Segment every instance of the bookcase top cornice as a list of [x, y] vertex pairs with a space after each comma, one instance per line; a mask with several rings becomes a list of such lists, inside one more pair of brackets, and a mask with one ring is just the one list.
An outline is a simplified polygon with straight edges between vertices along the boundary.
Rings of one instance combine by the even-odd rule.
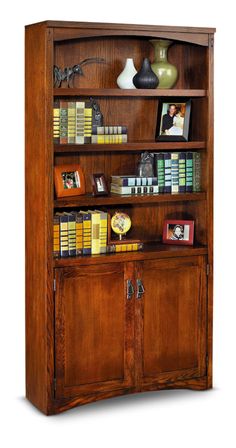
[[45, 21], [32, 24], [25, 26], [27, 27], [35, 25], [43, 25], [50, 28], [69, 28], [92, 29], [105, 29], [135, 31], [163, 32], [167, 31], [171, 32], [191, 33], [195, 33], [208, 34], [215, 33], [216, 29], [215, 28], [195, 27], [173, 26], [151, 25], [130, 24], [110, 23], [83, 22], [70, 21]]

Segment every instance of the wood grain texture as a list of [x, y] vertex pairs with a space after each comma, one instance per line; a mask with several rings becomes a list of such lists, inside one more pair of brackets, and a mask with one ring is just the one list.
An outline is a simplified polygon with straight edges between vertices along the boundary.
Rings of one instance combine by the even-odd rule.
[[[107, 196], [101, 197], [95, 197], [91, 195], [85, 195], [75, 199], [75, 197], [59, 198], [54, 201], [55, 208], [78, 207], [93, 206], [102, 205], [125, 204], [146, 204], [167, 202], [204, 201], [206, 198], [206, 193], [204, 192], [194, 193], [165, 194], [141, 195], [119, 195], [111, 194]], [[101, 170], [96, 170], [101, 173]]]
[[[46, 415], [61, 412], [74, 406], [124, 394], [173, 388], [186, 388], [202, 390], [212, 387], [213, 245], [213, 61], [214, 29], [201, 28], [49, 21], [26, 27], [26, 397]], [[182, 195], [125, 196], [113, 195], [95, 198], [91, 194], [91, 173], [103, 172], [110, 183], [110, 175], [135, 174], [140, 155], [143, 150], [160, 151], [173, 151], [202, 150], [202, 192]], [[133, 221], [129, 237], [145, 241], [144, 251], [52, 260], [53, 211], [98, 207], [113, 213], [118, 209], [128, 213]], [[107, 125], [117, 123], [128, 126], [129, 143], [115, 146], [89, 145], [82, 147], [53, 145], [52, 124], [53, 99], [60, 98], [90, 97], [97, 97]], [[153, 60], [154, 50], [149, 41], [151, 37], [173, 38], [174, 42], [169, 51], [169, 61], [178, 66], [179, 76], [174, 89], [158, 90], [123, 90], [117, 88], [116, 79], [127, 57], [133, 57], [138, 69], [145, 56]], [[159, 98], [192, 98], [190, 138], [188, 143], [155, 142]], [[86, 195], [76, 198], [56, 199], [53, 190], [53, 165], [80, 163], [84, 170], [86, 181]], [[161, 243], [163, 219], [193, 219], [195, 223], [195, 246], [166, 246]], [[74, 88], [53, 89], [52, 83], [53, 63], [62, 66], [72, 65], [89, 56], [99, 56], [106, 58], [106, 63], [84, 66], [84, 76], [75, 78]], [[126, 283], [130, 278], [136, 290], [130, 301], [126, 297]], [[144, 283], [145, 293], [141, 300], [136, 299], [138, 277]], [[53, 285], [54, 273], [56, 277], [56, 307], [54, 302]], [[209, 276], [206, 268], [209, 263]]]
[[160, 243], [150, 243], [144, 244], [144, 249], [141, 251], [128, 252], [124, 253], [106, 254], [87, 256], [80, 256], [64, 258], [54, 258], [54, 267], [70, 267], [83, 266], [108, 263], [134, 261], [146, 259], [163, 259], [167, 258], [192, 256], [203, 255], [207, 255], [207, 247], [198, 243], [193, 246], [184, 246], [164, 245]]
[[213, 291], [214, 255], [214, 215], [213, 211], [214, 201], [214, 35], [210, 33], [209, 38], [210, 45], [208, 52], [208, 86], [209, 90], [208, 111], [207, 121], [208, 123], [208, 127], [211, 131], [208, 133], [207, 152], [207, 177], [208, 181], [207, 200], [207, 222], [208, 254], [208, 260], [210, 268], [208, 278], [208, 323], [207, 327], [208, 343], [208, 388], [212, 387], [213, 365]]
[[26, 47], [25, 70], [26, 93], [25, 102], [26, 113], [25, 117], [26, 123], [25, 145], [26, 149], [25, 155], [26, 173], [25, 195], [26, 209], [26, 395], [29, 400], [42, 411], [46, 413], [50, 406], [53, 384], [53, 359], [54, 355], [53, 350], [53, 301], [52, 284], [53, 280], [52, 253], [53, 182], [52, 177], [53, 158], [52, 147], [52, 84], [51, 80], [52, 60], [52, 34], [50, 29], [46, 30], [44, 26], [40, 25], [26, 29]]
[[133, 302], [126, 299], [126, 282], [130, 275], [129, 262], [125, 273], [125, 265], [122, 263], [106, 264], [81, 268], [73, 268], [57, 269], [56, 274], [57, 287], [56, 298], [56, 377], [57, 381], [56, 396], [60, 398], [81, 394], [102, 391], [110, 391], [131, 386], [134, 367], [133, 362]]
[[206, 287], [206, 264], [203, 258], [199, 257], [188, 258], [183, 259], [176, 259], [160, 261], [144, 261], [139, 268], [138, 275], [142, 280], [145, 291], [141, 299], [137, 299], [136, 303], [139, 308], [136, 324], [141, 326], [140, 334], [141, 340], [140, 345], [141, 351], [139, 357], [141, 361], [139, 384], [151, 384], [204, 376], [206, 372], [206, 308], [207, 304]]
[[162, 151], [190, 150], [192, 151], [197, 150], [202, 150], [206, 148], [206, 141], [173, 142], [157, 142], [151, 141], [136, 141], [120, 144], [109, 144], [105, 145], [97, 144], [86, 144], [82, 145], [74, 144], [69, 144], [65, 145], [59, 144], [54, 145], [54, 154], [66, 153], [85, 153], [89, 154], [95, 152], [138, 152], [148, 150], [148, 151], [155, 150], [155, 152]]
[[[107, 88], [97, 88], [60, 88], [54, 89], [54, 97], [69, 97], [73, 96], [78, 97], [83, 96], [88, 97], [92, 96], [100, 98], [101, 97], [138, 97], [142, 98], [149, 97], [184, 97], [204, 97], [208, 95], [208, 92], [204, 89], [141, 89], [129, 89]], [[88, 79], [84, 80], [80, 78], [76, 80], [82, 84], [82, 80], [84, 83], [89, 83]], [[119, 72], [117, 69], [117, 77], [122, 70], [122, 65], [119, 66]], [[116, 79], [113, 74], [112, 79], [113, 86], [115, 84]], [[93, 70], [90, 69], [90, 75], [93, 75]]]
[[149, 30], [164, 31], [180, 32], [185, 33], [201, 33], [206, 34], [213, 33], [217, 30], [215, 28], [201, 27], [177, 26], [171, 26], [139, 24], [126, 24], [116, 23], [94, 22], [89, 22], [67, 21], [59, 21], [48, 20], [34, 24], [30, 24], [26, 26], [26, 28], [40, 24], [42, 24], [48, 27], [73, 28], [79, 28], [84, 29], [87, 31], [90, 29], [98, 29], [102, 30], [107, 29], [115, 30], [119, 29], [123, 30], [124, 36], [126, 31], [131, 30], [141, 30], [145, 31]]
[[[76, 406], [84, 405], [89, 403], [112, 398], [120, 396], [125, 395], [143, 392], [164, 390], [179, 389], [187, 389], [199, 391], [203, 391], [207, 389], [207, 377], [200, 377], [202, 378], [187, 379], [176, 381], [172, 383], [171, 382], [160, 384], [146, 385], [141, 388], [139, 387], [135, 388], [135, 387], [126, 389], [111, 391], [113, 392], [108, 392], [94, 393], [85, 395], [62, 400], [54, 400], [54, 409], [49, 411], [48, 415], [60, 413], [70, 409]], [[158, 394], [157, 399], [158, 401]]]

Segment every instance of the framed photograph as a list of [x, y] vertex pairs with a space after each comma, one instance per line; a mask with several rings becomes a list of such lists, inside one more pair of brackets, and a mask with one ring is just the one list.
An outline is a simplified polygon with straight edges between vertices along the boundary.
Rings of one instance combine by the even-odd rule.
[[166, 220], [164, 221], [163, 232], [163, 243], [167, 244], [186, 245], [193, 245], [194, 235], [194, 221], [188, 220]]
[[54, 172], [55, 188], [57, 197], [74, 196], [85, 194], [85, 183], [84, 174], [82, 168], [77, 164], [70, 164], [66, 165], [59, 165], [54, 167]]
[[95, 173], [97, 174], [92, 174], [92, 179], [93, 195], [96, 196], [103, 196], [108, 195], [108, 188], [107, 183], [105, 178], [104, 173]]
[[162, 141], [188, 141], [191, 107], [191, 100], [176, 100], [164, 101], [160, 101], [159, 104], [158, 119], [157, 134], [156, 139]]

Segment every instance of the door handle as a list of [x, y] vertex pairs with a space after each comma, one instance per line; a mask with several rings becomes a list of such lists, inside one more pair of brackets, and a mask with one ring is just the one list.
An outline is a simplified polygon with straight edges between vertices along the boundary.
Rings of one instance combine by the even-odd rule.
[[127, 299], [131, 300], [129, 299], [131, 299], [133, 294], [134, 294], [134, 288], [131, 280], [127, 280]]
[[137, 288], [137, 292], [136, 297], [137, 299], [141, 299], [143, 294], [144, 294], [145, 291], [142, 281], [139, 279], [136, 280]]

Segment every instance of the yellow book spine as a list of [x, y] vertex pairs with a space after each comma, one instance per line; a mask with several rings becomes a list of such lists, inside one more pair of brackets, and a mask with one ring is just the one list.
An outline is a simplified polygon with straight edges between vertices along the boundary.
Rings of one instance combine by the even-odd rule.
[[94, 254], [99, 254], [100, 252], [100, 214], [95, 212], [96, 213], [91, 213], [91, 253]]

